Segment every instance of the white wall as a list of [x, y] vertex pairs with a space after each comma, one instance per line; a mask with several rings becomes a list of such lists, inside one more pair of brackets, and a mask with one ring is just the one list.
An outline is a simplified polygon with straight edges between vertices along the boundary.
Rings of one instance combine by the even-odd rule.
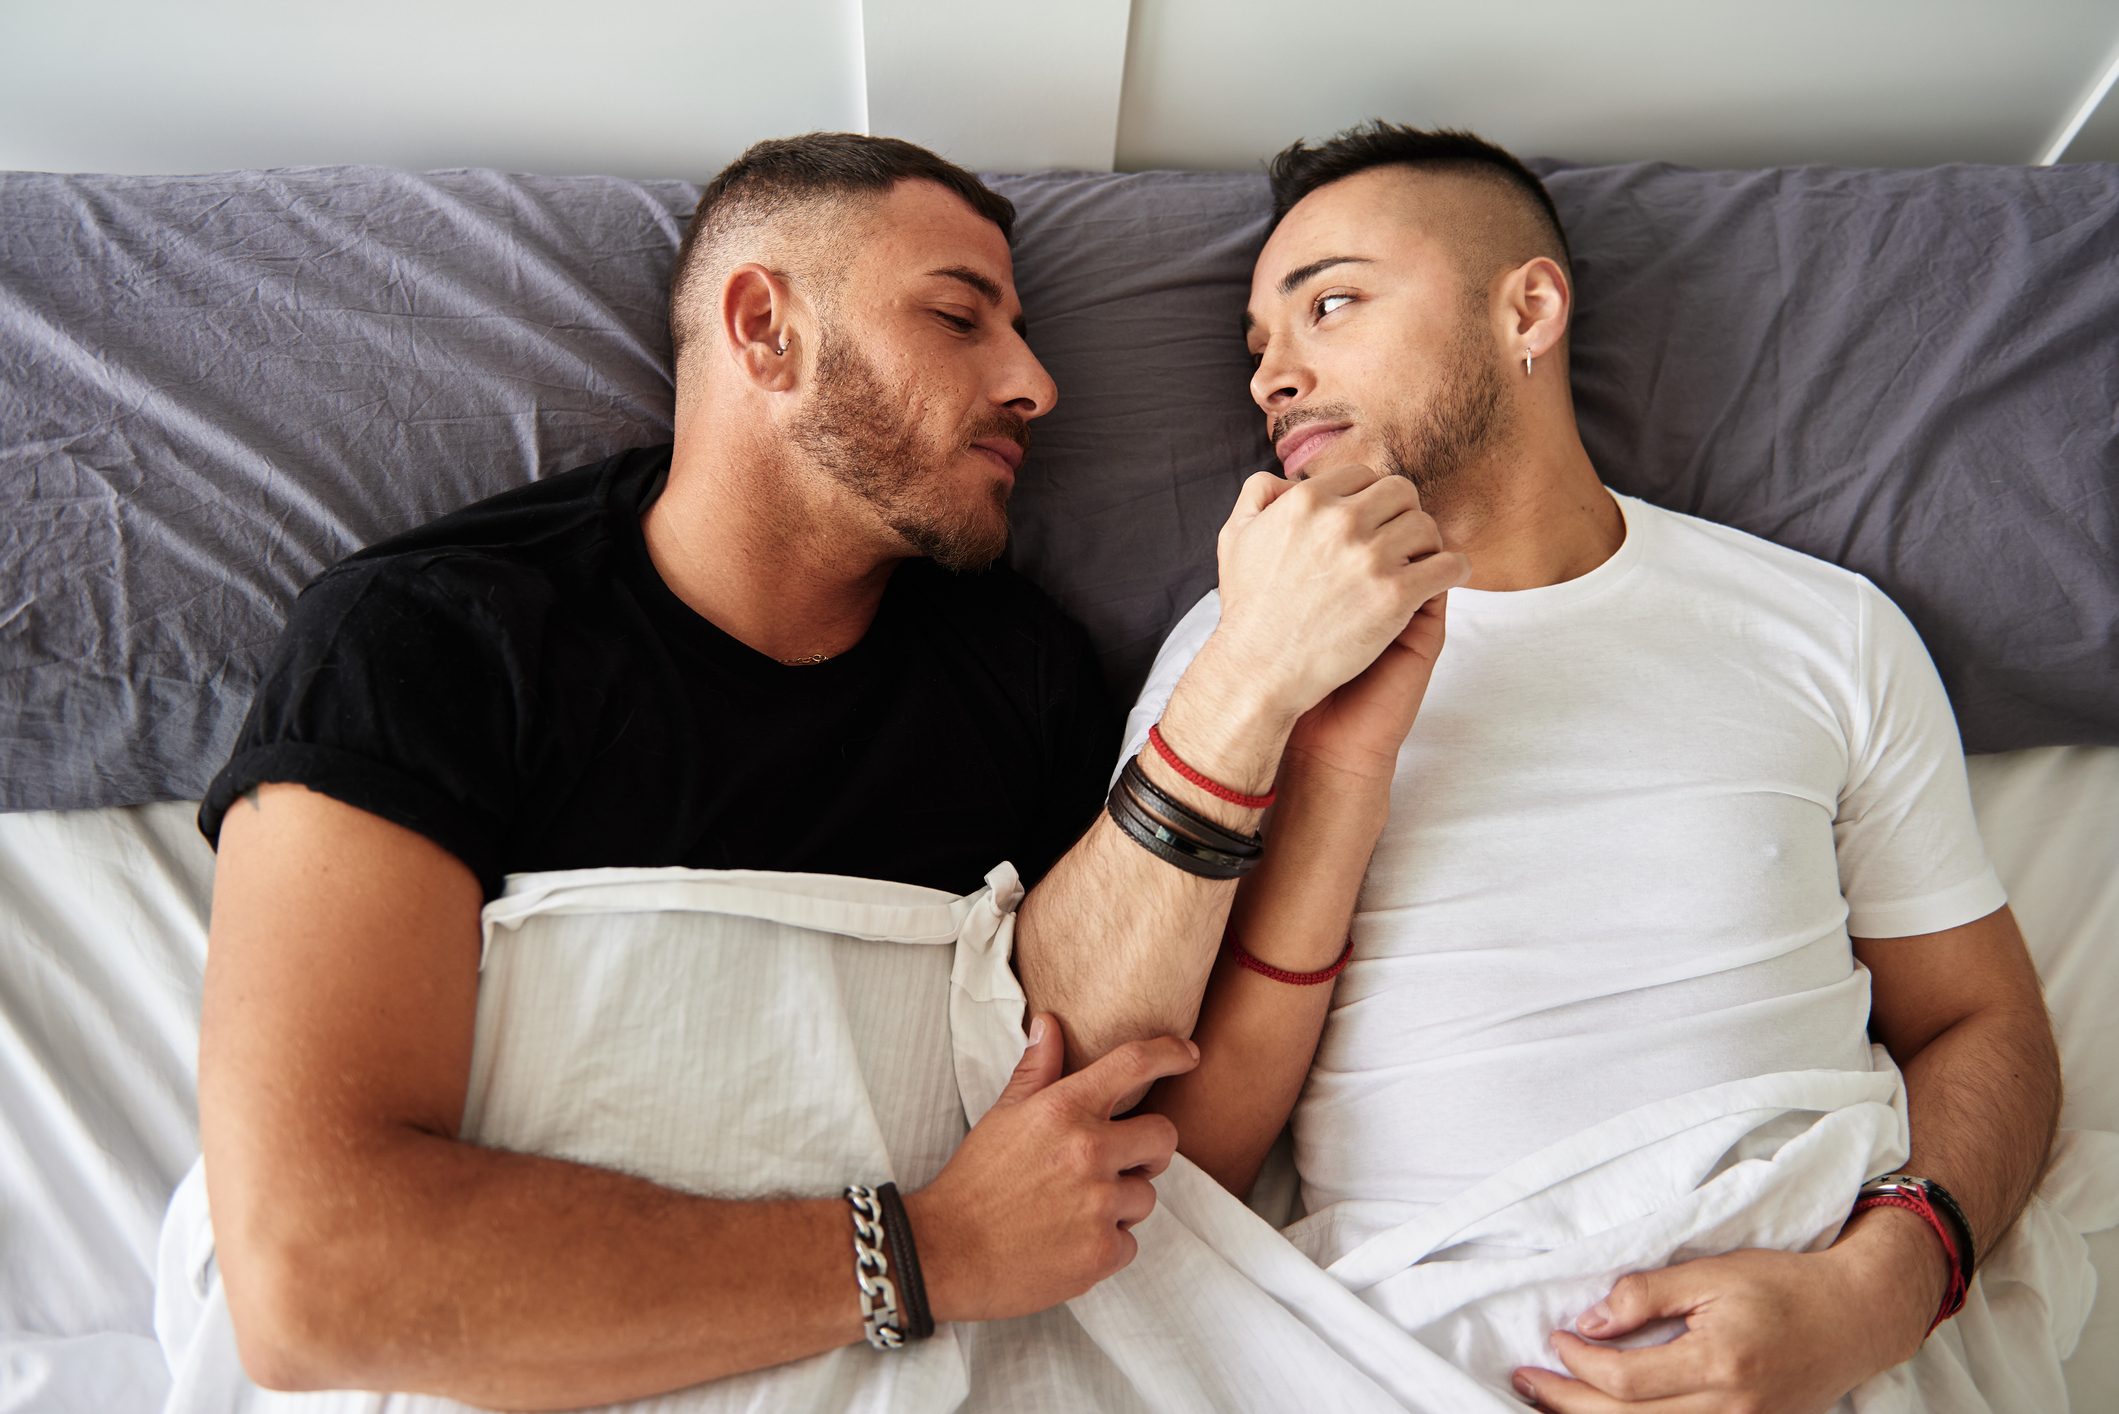
[[2119, 44], [2119, 3], [2108, 0], [1523, 0], [1487, 5], [1453, 0], [1304, 0], [1299, 4], [1232, 4], [1225, 0], [1137, 0], [1117, 153], [1120, 167], [1245, 166], [1297, 135], [1323, 136], [1372, 115], [1424, 125], [1467, 126], [1521, 153], [1603, 160], [1662, 159], [1706, 167], [1814, 163], [1886, 165], [2032, 161]]
[[[901, 133], [984, 168], [1253, 167], [1295, 135], [1321, 136], [1367, 116], [1472, 127], [1527, 154], [1731, 165], [2035, 160], [2083, 103], [2119, 49], [2116, 0], [1412, 0], [906, 0], [378, 0], [0, 0], [0, 168], [164, 172], [347, 161], [703, 178], [755, 138], [825, 127]], [[2067, 151], [2069, 160], [2119, 160], [2119, 96], [2107, 97]]]
[[322, 4], [310, 0], [0, 0], [0, 169], [172, 172], [322, 163], [370, 162], [412, 169], [475, 165], [550, 173], [583, 172], [704, 179], [756, 138], [820, 128], [861, 128], [866, 120], [859, 0], [774, 0], [769, 4], [660, 0], [379, 0]]

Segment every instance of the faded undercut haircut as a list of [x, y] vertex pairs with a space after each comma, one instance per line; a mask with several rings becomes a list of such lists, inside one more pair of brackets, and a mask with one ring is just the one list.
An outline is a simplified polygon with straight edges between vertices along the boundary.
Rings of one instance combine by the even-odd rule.
[[[1426, 130], [1373, 120], [1314, 145], [1298, 139], [1270, 162], [1269, 173], [1275, 227], [1298, 202], [1319, 188], [1378, 166], [1402, 166], [1418, 171], [1471, 178], [1508, 197], [1516, 220], [1506, 222], [1507, 230], [1459, 231], [1460, 247], [1475, 261], [1491, 258], [1496, 269], [1543, 255], [1556, 261], [1572, 282], [1571, 252], [1556, 208], [1543, 182], [1511, 153], [1469, 132], [1449, 129]], [[1482, 280], [1491, 271], [1475, 272]]]
[[681, 364], [687, 343], [716, 318], [712, 303], [725, 272], [760, 246], [789, 253], [803, 269], [779, 269], [785, 278], [819, 281], [816, 296], [828, 304], [832, 289], [824, 283], [846, 267], [847, 253], [839, 249], [858, 229], [846, 219], [849, 204], [882, 198], [901, 180], [928, 180], [958, 195], [1011, 241], [1015, 212], [1011, 202], [982, 183], [974, 174], [919, 146], [897, 139], [842, 132], [817, 132], [754, 144], [706, 185], [678, 251], [670, 292], [669, 317], [674, 363]]

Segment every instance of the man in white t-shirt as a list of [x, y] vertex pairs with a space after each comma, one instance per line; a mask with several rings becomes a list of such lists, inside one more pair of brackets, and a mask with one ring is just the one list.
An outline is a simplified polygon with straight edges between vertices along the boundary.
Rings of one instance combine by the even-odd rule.
[[[1386, 1229], [1590, 1125], [1705, 1086], [1786, 1072], [1872, 1070], [1872, 1036], [1905, 1073], [1915, 1187], [1903, 1206], [1865, 1204], [1826, 1251], [1736, 1251], [1631, 1275], [1553, 1341], [1554, 1366], [1515, 1371], [1518, 1393], [1552, 1410], [1820, 1408], [1918, 1348], [1950, 1293], [1962, 1223], [1979, 1255], [2015, 1220], [2040, 1176], [2058, 1112], [2058, 1066], [2035, 974], [1975, 829], [1955, 724], [1936, 673], [1905, 616], [1858, 574], [1607, 491], [1580, 442], [1570, 402], [1567, 339], [1573, 296], [1565, 237], [1541, 183], [1509, 155], [1472, 137], [1376, 125], [1283, 153], [1273, 166], [1277, 223], [1259, 259], [1243, 323], [1257, 367], [1251, 385], [1287, 477], [1254, 476], [1236, 516], [1297, 493], [1322, 515], [1353, 515], [1351, 500], [1319, 494], [1384, 470], [1408, 478], [1470, 580], [1424, 607], [1380, 661], [1291, 725], [1271, 848], [1240, 894], [1198, 1030], [1203, 1063], [1156, 1092], [1188, 1155], [1236, 1192], [1247, 1192], [1291, 1109], [1308, 1250], [1327, 1265]], [[1174, 629], [1130, 723], [1129, 757], [1224, 611], [1212, 593]], [[1631, 1351], [1597, 1342], [1673, 1317], [1689, 1327], [1676, 1341]], [[1335, 986], [1300, 985], [1340, 965]]]

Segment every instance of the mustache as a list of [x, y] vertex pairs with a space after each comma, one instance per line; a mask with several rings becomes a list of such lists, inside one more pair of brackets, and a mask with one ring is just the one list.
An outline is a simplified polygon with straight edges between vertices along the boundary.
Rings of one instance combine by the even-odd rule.
[[983, 418], [971, 427], [966, 440], [968, 444], [987, 439], [1005, 439], [1012, 442], [1027, 456], [1031, 443], [1029, 427], [1023, 419], [1006, 413], [997, 412]]
[[1282, 417], [1268, 419], [1268, 441], [1277, 446], [1284, 436], [1304, 426], [1319, 422], [1350, 423], [1356, 420], [1350, 407], [1341, 403], [1303, 408]]

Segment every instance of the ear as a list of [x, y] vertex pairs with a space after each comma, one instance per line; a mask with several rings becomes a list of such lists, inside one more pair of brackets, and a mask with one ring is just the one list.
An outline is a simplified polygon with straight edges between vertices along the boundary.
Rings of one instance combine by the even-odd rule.
[[796, 386], [799, 359], [795, 351], [793, 298], [785, 278], [765, 266], [751, 261], [733, 269], [724, 283], [720, 309], [725, 352], [746, 379], [762, 391], [785, 392]]
[[1540, 256], [1525, 263], [1508, 276], [1504, 299], [1509, 325], [1511, 359], [1519, 360], [1526, 354], [1538, 359], [1557, 351], [1568, 330], [1572, 311], [1572, 292], [1565, 274], [1554, 260]]

